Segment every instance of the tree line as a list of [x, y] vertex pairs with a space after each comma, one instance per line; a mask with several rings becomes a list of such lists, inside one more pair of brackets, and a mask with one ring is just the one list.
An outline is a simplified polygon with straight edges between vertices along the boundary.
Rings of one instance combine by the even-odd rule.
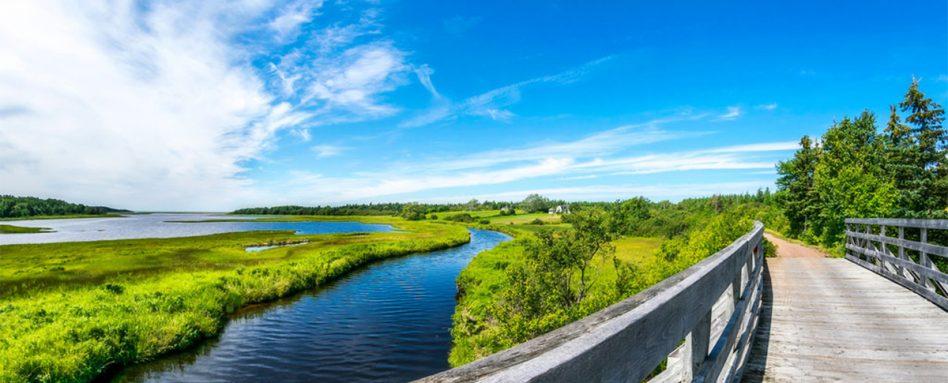
[[119, 212], [130, 212], [127, 210], [121, 210], [103, 206], [89, 206], [81, 204], [70, 203], [56, 199], [42, 199], [34, 197], [21, 197], [10, 195], [0, 195], [0, 218], [12, 218], [27, 217], [49, 215], [71, 215], [75, 214], [90, 215], [100, 215]]
[[884, 128], [880, 130], [874, 114], [868, 110], [853, 118], [846, 117], [835, 123], [818, 140], [805, 135], [800, 141], [800, 148], [791, 159], [778, 163], [777, 199], [789, 222], [787, 235], [831, 247], [838, 246], [844, 237], [844, 218], [854, 217], [948, 218], [948, 162], [943, 108], [920, 90], [918, 80], [914, 79], [900, 102], [890, 107], [890, 114]]
[[339, 216], [350, 215], [384, 215], [399, 216], [411, 220], [424, 219], [427, 214], [453, 211], [504, 210], [511, 213], [517, 210], [529, 213], [544, 212], [553, 207], [567, 204], [561, 200], [553, 200], [537, 194], [531, 194], [519, 202], [489, 201], [480, 201], [473, 199], [465, 203], [446, 203], [442, 204], [434, 203], [402, 202], [384, 203], [350, 204], [338, 206], [317, 206], [309, 207], [292, 205], [284, 206], [246, 208], [234, 210], [232, 214], [257, 215], [335, 215]]

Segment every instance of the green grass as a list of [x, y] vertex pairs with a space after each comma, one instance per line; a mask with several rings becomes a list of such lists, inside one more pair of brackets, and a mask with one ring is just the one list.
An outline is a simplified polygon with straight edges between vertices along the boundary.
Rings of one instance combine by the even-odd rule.
[[47, 232], [50, 230], [47, 228], [26, 227], [16, 226], [12, 225], [0, 224], [0, 234], [12, 234], [35, 233]]
[[[400, 230], [385, 233], [294, 236], [289, 232], [255, 232], [223, 234], [197, 237], [0, 246], [0, 382], [32, 381], [65, 382], [93, 380], [108, 368], [146, 361], [161, 355], [188, 347], [219, 332], [230, 313], [246, 305], [273, 300], [302, 290], [320, 286], [354, 269], [378, 259], [455, 246], [469, 241], [469, 235], [463, 226], [436, 222], [411, 222], [389, 217], [346, 217], [339, 219], [392, 224]], [[288, 240], [309, 240], [308, 244], [275, 248], [255, 253], [245, 252], [244, 247]], [[323, 217], [286, 217], [290, 220], [315, 220]]]

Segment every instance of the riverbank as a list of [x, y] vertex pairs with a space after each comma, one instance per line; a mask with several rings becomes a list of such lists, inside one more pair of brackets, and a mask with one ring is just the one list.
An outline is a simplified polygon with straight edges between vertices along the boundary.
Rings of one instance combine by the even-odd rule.
[[[322, 285], [375, 260], [452, 247], [469, 241], [468, 231], [461, 226], [436, 222], [412, 222], [390, 217], [345, 217], [350, 221], [390, 224], [399, 230], [385, 233], [294, 236], [291, 232], [255, 232], [222, 234], [199, 237], [2, 246], [4, 257], [0, 258], [0, 286], [4, 290], [0, 302], [0, 381], [89, 381], [111, 369], [152, 359], [160, 355], [188, 347], [219, 332], [229, 314], [246, 305], [268, 301]], [[311, 241], [302, 245], [248, 253], [243, 248], [253, 244], [284, 241], [290, 239]], [[324, 217], [293, 217], [294, 220], [320, 220]]]
[[46, 228], [28, 227], [24, 227], [12, 225], [0, 224], [0, 234], [16, 234], [37, 233], [46, 232], [49, 230]]

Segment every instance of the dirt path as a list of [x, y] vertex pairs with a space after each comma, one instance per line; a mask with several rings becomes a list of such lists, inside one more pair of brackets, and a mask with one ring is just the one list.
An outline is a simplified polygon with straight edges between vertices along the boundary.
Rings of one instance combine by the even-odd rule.
[[822, 258], [826, 257], [826, 254], [816, 249], [802, 245], [790, 242], [768, 233], [765, 233], [764, 236], [777, 247], [777, 252], [779, 257], [788, 258], [809, 257]]

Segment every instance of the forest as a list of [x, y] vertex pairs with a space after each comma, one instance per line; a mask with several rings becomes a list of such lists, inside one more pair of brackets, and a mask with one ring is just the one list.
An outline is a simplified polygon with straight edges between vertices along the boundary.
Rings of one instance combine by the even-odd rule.
[[920, 90], [918, 80], [914, 80], [899, 103], [893, 104], [883, 129], [879, 129], [875, 115], [867, 109], [854, 118], [846, 117], [835, 123], [818, 139], [805, 136], [800, 139], [800, 148], [792, 158], [778, 164], [777, 201], [787, 217], [789, 226], [783, 234], [841, 252], [845, 218], [893, 217], [902, 218], [948, 218], [948, 159], [946, 149], [948, 135], [943, 125], [944, 109]]
[[130, 211], [101, 206], [90, 206], [79, 204], [71, 203], [56, 199], [42, 199], [34, 197], [20, 197], [9, 195], [0, 195], [0, 218], [20, 218], [42, 216], [88, 215], [103, 215], [113, 213], [128, 212]]

